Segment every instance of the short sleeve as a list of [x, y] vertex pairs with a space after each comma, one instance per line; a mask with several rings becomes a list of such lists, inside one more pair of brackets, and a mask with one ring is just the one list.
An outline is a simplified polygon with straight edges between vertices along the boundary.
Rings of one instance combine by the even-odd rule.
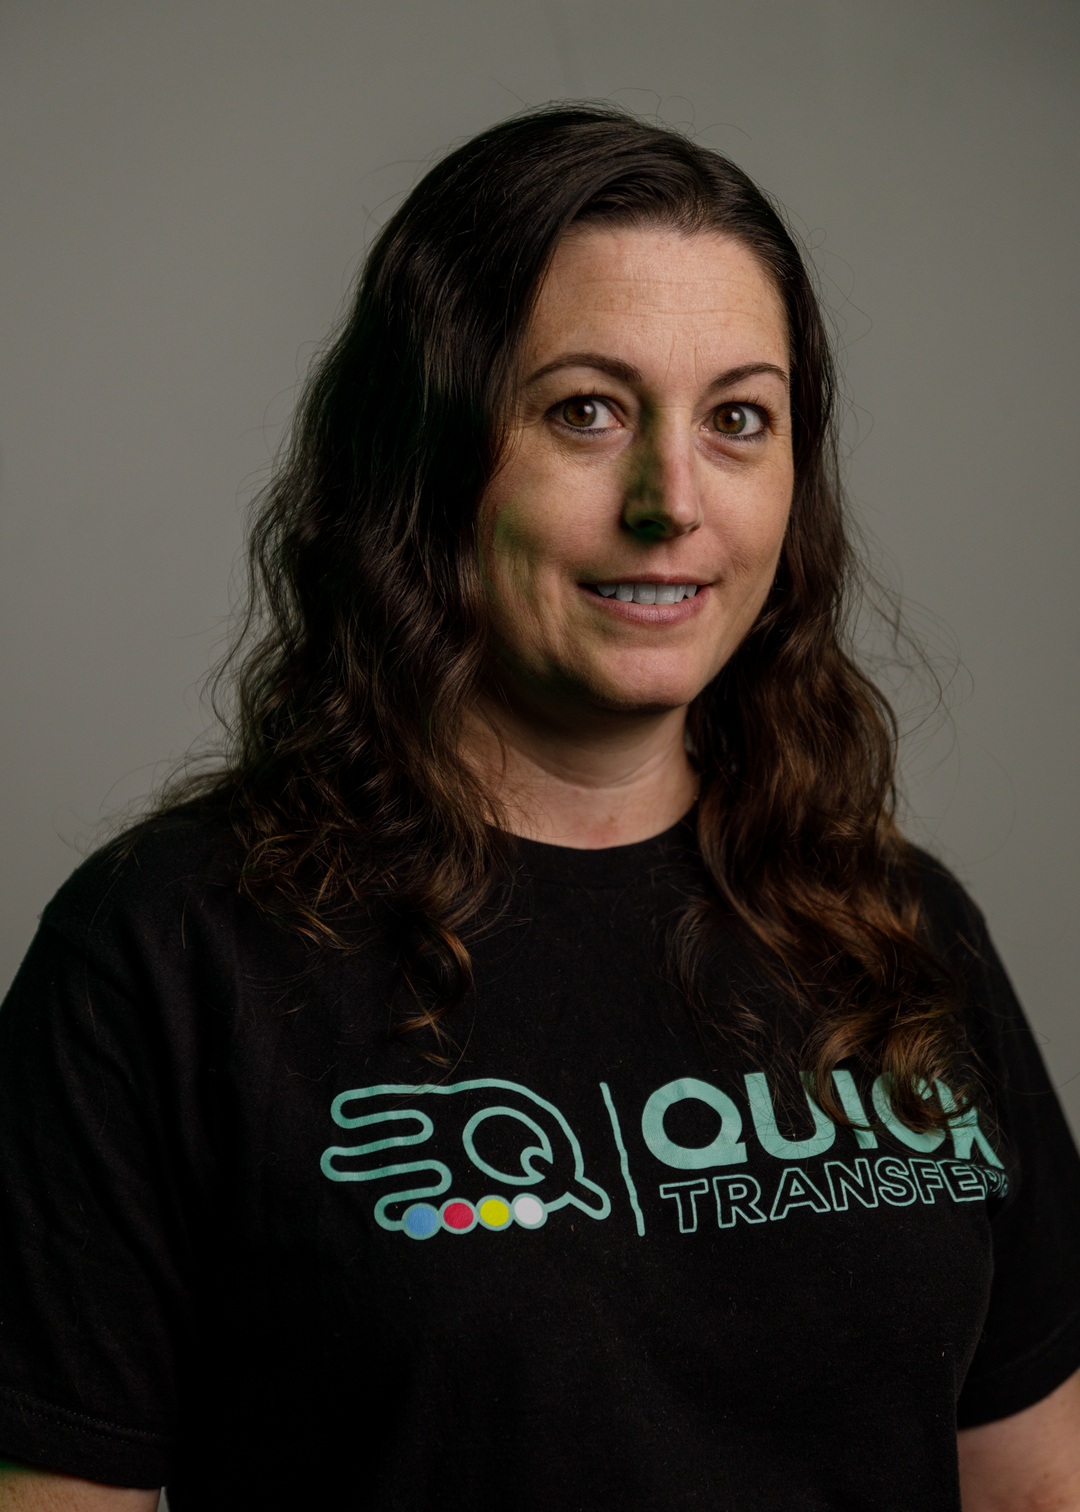
[[970, 1031], [992, 1107], [1009, 1186], [1008, 1197], [992, 1204], [993, 1280], [985, 1327], [958, 1400], [958, 1426], [968, 1427], [1009, 1416], [1043, 1399], [1080, 1367], [1080, 1157], [1036, 1043], [978, 910], [966, 899], [956, 936], [967, 983]]
[[173, 1044], [155, 998], [144, 940], [107, 921], [108, 880], [102, 863], [86, 866], [48, 910], [0, 1013], [0, 1454], [120, 1487], [156, 1487], [165, 1483], [174, 1449], [185, 1342], [193, 1331], [192, 1262], [193, 1167], [186, 1141], [181, 1048]]

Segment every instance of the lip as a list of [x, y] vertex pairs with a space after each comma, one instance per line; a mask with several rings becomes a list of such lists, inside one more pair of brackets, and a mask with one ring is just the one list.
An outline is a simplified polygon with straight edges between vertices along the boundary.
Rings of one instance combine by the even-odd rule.
[[[612, 615], [628, 623], [658, 627], [677, 625], [688, 621], [702, 611], [711, 591], [711, 584], [699, 585], [695, 595], [672, 605], [644, 605], [603, 597], [592, 590], [592, 584], [580, 584], [581, 591], [601, 612]], [[636, 574], [631, 578], [608, 578], [597, 580], [606, 582], [619, 581], [675, 585], [695, 581], [685, 576], [650, 574]]]

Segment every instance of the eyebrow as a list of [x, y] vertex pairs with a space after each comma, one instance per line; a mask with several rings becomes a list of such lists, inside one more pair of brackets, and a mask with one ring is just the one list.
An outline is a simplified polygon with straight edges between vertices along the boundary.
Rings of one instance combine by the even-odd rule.
[[[534, 371], [525, 382], [529, 387], [552, 373], [567, 367], [587, 367], [604, 373], [629, 385], [640, 383], [642, 376], [640, 371], [631, 365], [600, 353], [583, 351], [564, 354]], [[788, 373], [777, 365], [769, 363], [748, 363], [728, 369], [716, 376], [708, 385], [709, 389], [724, 388], [753, 376], [770, 375], [777, 377], [788, 387], [790, 381]]]

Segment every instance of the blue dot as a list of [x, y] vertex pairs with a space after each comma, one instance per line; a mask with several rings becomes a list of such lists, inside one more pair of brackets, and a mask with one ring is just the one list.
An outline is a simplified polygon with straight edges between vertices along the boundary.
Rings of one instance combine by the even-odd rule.
[[437, 1231], [440, 1225], [439, 1211], [428, 1203], [417, 1203], [408, 1208], [404, 1214], [402, 1220], [405, 1233], [415, 1239], [427, 1239]]

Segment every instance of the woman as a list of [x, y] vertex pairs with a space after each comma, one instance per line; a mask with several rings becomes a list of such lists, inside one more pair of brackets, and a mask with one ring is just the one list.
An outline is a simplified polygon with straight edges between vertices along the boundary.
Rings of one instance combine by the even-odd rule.
[[348, 321], [311, 379], [288, 456], [256, 526], [253, 557], [271, 625], [241, 666], [237, 741], [226, 768], [174, 794], [155, 819], [83, 866], [50, 907], [1, 1019], [6, 1207], [0, 1227], [0, 1449], [30, 1467], [4, 1480], [0, 1506], [151, 1508], [166, 1481], [173, 1512], [223, 1507], [945, 1508], [977, 1509], [1080, 1505], [1079, 1163], [1035, 1048], [977, 912], [948, 874], [905, 843], [892, 821], [893, 731], [886, 705], [843, 649], [850, 565], [838, 500], [828, 344], [800, 255], [772, 206], [736, 167], [673, 133], [591, 106], [536, 112], [483, 133], [429, 172], [376, 241]]

